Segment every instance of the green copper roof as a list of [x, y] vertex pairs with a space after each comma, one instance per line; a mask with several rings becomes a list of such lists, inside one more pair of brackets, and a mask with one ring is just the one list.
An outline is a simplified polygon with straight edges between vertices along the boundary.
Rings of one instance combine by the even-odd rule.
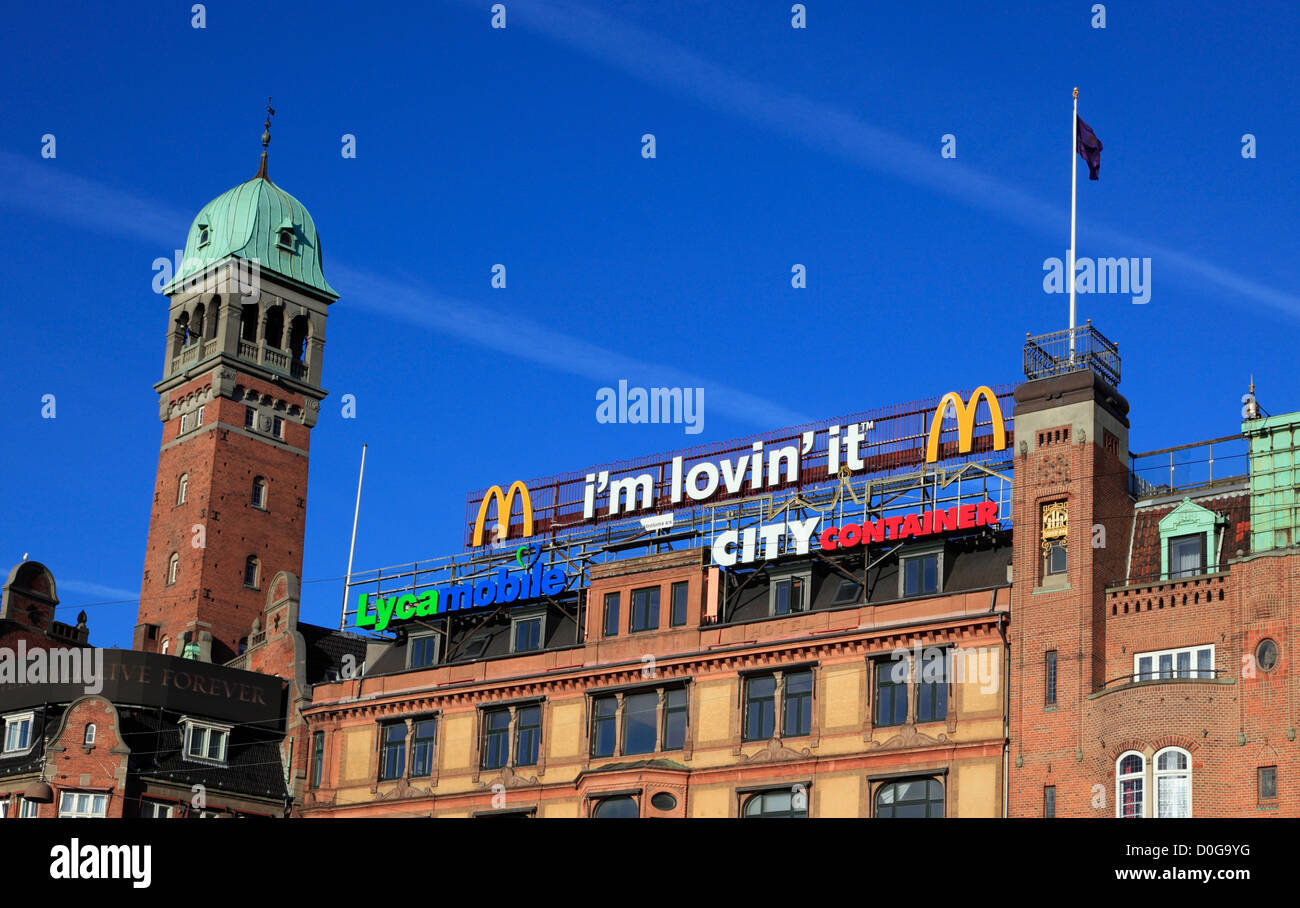
[[[181, 270], [164, 291], [169, 292], [175, 285], [229, 255], [258, 263], [262, 269], [294, 280], [334, 298], [339, 297], [323, 276], [321, 244], [312, 217], [299, 201], [260, 173], [256, 177], [225, 192], [203, 207], [192, 223], [187, 238]], [[281, 243], [281, 231], [285, 228], [292, 228], [292, 250]], [[205, 227], [208, 239], [203, 243]]]

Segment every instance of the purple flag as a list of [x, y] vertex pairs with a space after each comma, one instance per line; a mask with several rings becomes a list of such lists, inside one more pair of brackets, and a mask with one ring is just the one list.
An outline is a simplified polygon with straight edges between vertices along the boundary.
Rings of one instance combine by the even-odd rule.
[[1090, 127], [1080, 118], [1076, 117], [1077, 122], [1076, 139], [1076, 150], [1085, 160], [1089, 168], [1089, 180], [1099, 180], [1100, 154], [1103, 147], [1101, 142]]

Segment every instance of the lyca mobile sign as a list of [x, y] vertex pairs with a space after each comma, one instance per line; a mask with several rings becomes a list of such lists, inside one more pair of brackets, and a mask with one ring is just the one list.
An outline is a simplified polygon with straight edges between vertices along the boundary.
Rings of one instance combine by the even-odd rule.
[[536, 549], [531, 562], [525, 563], [523, 559], [529, 548], [522, 545], [515, 556], [522, 569], [514, 572], [503, 568], [470, 584], [450, 584], [419, 594], [395, 594], [387, 597], [368, 593], [360, 594], [357, 606], [356, 627], [381, 632], [392, 624], [434, 616], [456, 610], [526, 601], [561, 593], [568, 584], [568, 576], [562, 568], [545, 566], [539, 563], [541, 549]]

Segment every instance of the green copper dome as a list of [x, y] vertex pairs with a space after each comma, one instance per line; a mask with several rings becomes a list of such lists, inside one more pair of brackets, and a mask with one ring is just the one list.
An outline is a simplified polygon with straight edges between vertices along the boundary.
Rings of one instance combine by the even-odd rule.
[[262, 269], [290, 279], [336, 299], [338, 295], [323, 276], [321, 244], [312, 217], [299, 201], [260, 173], [256, 177], [225, 192], [204, 206], [194, 220], [188, 233], [181, 270], [164, 291], [168, 292], [184, 280], [227, 256], [237, 256], [248, 261], [256, 261]]

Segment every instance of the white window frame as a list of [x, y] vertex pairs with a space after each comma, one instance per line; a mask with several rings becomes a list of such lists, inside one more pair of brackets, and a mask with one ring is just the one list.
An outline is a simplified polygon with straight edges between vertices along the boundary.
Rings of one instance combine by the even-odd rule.
[[[58, 811], [57, 816], [61, 818], [105, 818], [107, 814], [108, 795], [104, 793], [70, 790], [60, 791]], [[90, 806], [87, 810], [74, 809], [70, 810], [65, 807], [65, 803], [71, 798], [75, 808], [78, 798], [86, 798]]]
[[[175, 805], [146, 798], [142, 799], [141, 812], [141, 818], [170, 818], [174, 817]], [[151, 812], [147, 814], [145, 812], [148, 808]]]
[[[227, 765], [230, 733], [233, 726], [199, 721], [188, 719], [182, 719], [183, 732], [182, 756], [185, 761], [215, 765]], [[208, 755], [211, 734], [221, 734], [221, 739], [219, 756], [214, 758]], [[202, 732], [203, 747], [201, 756], [192, 753], [192, 745], [196, 732]]]
[[39, 803], [22, 797], [19, 809], [19, 818], [37, 818], [39, 811]]
[[10, 798], [6, 797], [0, 800], [0, 818], [7, 818]]
[[89, 723], [86, 727], [83, 736], [83, 744], [86, 746], [92, 746], [95, 742], [97, 734], [97, 726], [93, 723]]
[[[1132, 681], [1198, 680], [1201, 676], [1197, 656], [1200, 651], [1208, 650], [1210, 654], [1209, 679], [1215, 678], [1215, 644], [1202, 644], [1187, 647], [1134, 653]], [[1178, 658], [1179, 654], [1187, 654], [1190, 662], [1189, 674], [1183, 677], [1178, 674]], [[1160, 661], [1165, 656], [1169, 657], [1171, 665], [1171, 673], [1167, 678], [1161, 674]], [[1142, 659], [1151, 659], [1151, 668], [1144, 672], [1141, 668]]]
[[[1152, 787], [1155, 795], [1155, 807], [1154, 816], [1161, 817], [1160, 792], [1160, 779], [1165, 778], [1173, 778], [1184, 777], [1186, 782], [1186, 803], [1187, 809], [1186, 818], [1194, 817], [1192, 803], [1192, 777], [1193, 771], [1191, 754], [1183, 748], [1175, 746], [1169, 746], [1157, 751], [1151, 762], [1154, 783]], [[1159, 766], [1160, 758], [1164, 755], [1171, 753], [1181, 754], [1186, 762], [1186, 767], [1182, 769], [1171, 769], [1161, 770]]]
[[[1148, 761], [1143, 753], [1131, 749], [1121, 754], [1116, 760], [1114, 765], [1115, 777], [1115, 817], [1124, 819], [1123, 807], [1122, 782], [1137, 779], [1141, 784], [1141, 809], [1137, 817], [1144, 818], [1148, 816], [1150, 800], [1148, 796], [1147, 771]], [[1141, 762], [1141, 767], [1137, 772], [1120, 774], [1120, 765], [1128, 756], [1137, 756]]]
[[186, 502], [188, 486], [188, 473], [182, 473], [178, 480], [177, 506], [184, 505]]
[[172, 585], [176, 583], [179, 572], [179, 553], [173, 552], [169, 558], [167, 573], [167, 585]]
[[[34, 745], [34, 710], [25, 712], [8, 714], [3, 717], [3, 751], [4, 755], [24, 753], [31, 750]], [[20, 725], [26, 723], [26, 744], [10, 747], [10, 725]]]

